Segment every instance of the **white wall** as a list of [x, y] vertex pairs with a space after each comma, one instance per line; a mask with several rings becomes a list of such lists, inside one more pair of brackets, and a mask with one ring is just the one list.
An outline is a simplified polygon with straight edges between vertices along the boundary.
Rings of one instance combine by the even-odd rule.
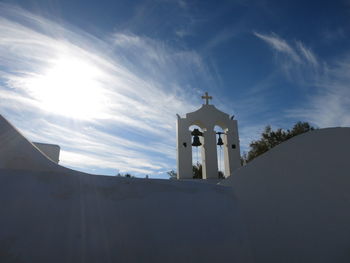
[[233, 187], [248, 231], [248, 237], [252, 245], [256, 262], [284, 263], [335, 262], [350, 263], [350, 161], [350, 128], [330, 128], [312, 131], [295, 137], [279, 145], [255, 159], [237, 171], [236, 176], [222, 181], [221, 184]]
[[55, 162], [58, 163], [59, 163], [60, 148], [58, 145], [41, 143], [35, 142], [33, 142], [34, 145], [50, 159]]

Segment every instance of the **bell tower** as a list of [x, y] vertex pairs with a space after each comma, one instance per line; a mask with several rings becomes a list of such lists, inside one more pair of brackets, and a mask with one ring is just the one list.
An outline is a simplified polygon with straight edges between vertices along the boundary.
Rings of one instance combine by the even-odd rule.
[[[231, 176], [233, 172], [241, 166], [240, 159], [240, 150], [238, 132], [237, 120], [235, 120], [227, 114], [219, 110], [214, 105], [208, 104], [212, 97], [206, 92], [202, 99], [205, 99], [205, 104], [198, 110], [187, 114], [183, 119], [177, 113], [177, 179], [192, 179], [192, 147], [201, 147], [202, 175], [204, 179], [218, 179], [218, 166], [217, 145], [223, 146], [224, 164], [224, 177]], [[216, 125], [220, 126], [224, 132], [216, 133], [214, 129]], [[189, 127], [193, 125], [199, 126], [202, 131], [195, 129], [191, 131]], [[219, 137], [218, 143], [216, 140], [217, 133]]]

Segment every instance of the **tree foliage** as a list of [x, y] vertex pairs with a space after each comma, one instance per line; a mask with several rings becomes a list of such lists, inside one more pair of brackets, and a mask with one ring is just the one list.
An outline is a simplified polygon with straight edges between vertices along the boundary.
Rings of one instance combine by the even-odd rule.
[[[203, 178], [202, 173], [202, 163], [201, 165], [198, 161], [197, 164], [193, 165], [192, 166], [192, 178], [195, 179], [201, 179]], [[168, 179], [177, 179], [177, 174], [175, 170], [172, 170], [167, 172], [170, 178]], [[224, 175], [222, 171], [219, 171], [218, 174], [218, 178], [220, 179], [224, 179]]]
[[250, 144], [250, 151], [242, 156], [243, 162], [248, 162], [252, 160], [258, 156], [266, 152], [277, 145], [297, 135], [310, 131], [315, 129], [309, 123], [305, 122], [297, 122], [291, 130], [286, 130], [286, 131], [282, 129], [272, 130], [271, 126], [266, 126], [264, 131], [261, 135], [260, 139], [256, 141], [252, 141]]
[[120, 177], [131, 178], [135, 178], [135, 176], [130, 174], [131, 173], [124, 173], [126, 174], [119, 173], [115, 176]]
[[194, 179], [200, 179], [204, 178], [202, 176], [202, 164], [201, 164], [197, 162], [197, 164], [196, 165], [192, 165], [193, 180]]
[[[203, 179], [202, 170], [202, 164], [198, 163], [197, 164], [192, 166], [193, 178], [194, 179]], [[224, 178], [224, 173], [222, 171], [218, 171], [218, 178], [220, 179], [224, 179], [225, 177]]]
[[167, 174], [168, 174], [170, 178], [168, 179], [177, 179], [177, 174], [175, 170], [170, 170], [172, 171], [168, 171]]

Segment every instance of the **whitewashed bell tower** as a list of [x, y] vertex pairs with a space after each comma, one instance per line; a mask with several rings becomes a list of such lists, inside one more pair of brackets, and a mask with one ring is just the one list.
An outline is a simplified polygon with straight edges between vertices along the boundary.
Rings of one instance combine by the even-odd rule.
[[[209, 104], [209, 100], [213, 98], [206, 93], [201, 97], [207, 101], [196, 111], [189, 113], [187, 113], [185, 118], [181, 118], [177, 113], [177, 179], [192, 179], [192, 136], [194, 134], [198, 143], [198, 137], [200, 137], [199, 141], [201, 145], [202, 173], [203, 179], [218, 179], [218, 163], [216, 135], [214, 128], [217, 125], [221, 127], [224, 132], [221, 134], [223, 142], [224, 164], [224, 176], [226, 177], [231, 176], [233, 172], [241, 166], [240, 159], [240, 151], [238, 131], [237, 120], [235, 120], [227, 114], [219, 110], [213, 105]], [[199, 126], [203, 132], [197, 133], [188, 129], [193, 125]]]

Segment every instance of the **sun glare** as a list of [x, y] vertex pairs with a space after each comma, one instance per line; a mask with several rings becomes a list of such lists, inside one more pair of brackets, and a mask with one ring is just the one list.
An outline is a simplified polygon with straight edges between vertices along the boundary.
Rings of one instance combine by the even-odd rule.
[[80, 59], [64, 57], [52, 61], [52, 65], [46, 72], [28, 79], [27, 85], [30, 95], [39, 102], [42, 109], [49, 112], [79, 119], [84, 119], [95, 118], [102, 113], [105, 106], [106, 97], [104, 93], [104, 89], [101, 84], [101, 80], [102, 72], [95, 66], [89, 62]]

